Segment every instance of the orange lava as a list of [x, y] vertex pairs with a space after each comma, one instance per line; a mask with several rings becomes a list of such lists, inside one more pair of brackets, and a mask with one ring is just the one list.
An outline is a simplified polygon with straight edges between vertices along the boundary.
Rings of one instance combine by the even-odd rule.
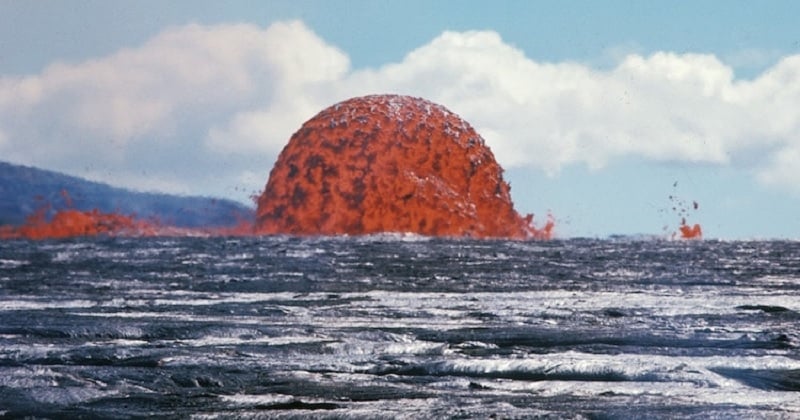
[[[668, 198], [672, 203], [672, 211], [681, 217], [681, 221], [677, 232], [672, 233], [672, 239], [677, 236], [681, 239], [702, 239], [703, 234], [700, 224], [688, 225], [686, 219], [693, 211], [697, 211], [699, 209], [699, 205], [697, 201], [692, 201], [690, 205], [675, 194], [671, 194]], [[673, 188], [677, 188], [677, 181], [673, 184]]]
[[253, 234], [252, 221], [240, 220], [238, 224], [232, 227], [225, 227], [201, 229], [182, 228], [165, 225], [153, 220], [141, 220], [132, 215], [102, 212], [97, 209], [82, 211], [71, 208], [73, 204], [71, 198], [66, 190], [62, 190], [61, 194], [67, 209], [58, 210], [51, 219], [46, 218], [51, 206], [46, 203], [27, 217], [25, 223], [20, 226], [0, 226], [0, 239], [27, 239], [38, 240], [93, 236], [241, 236]]
[[64, 238], [80, 236], [113, 235], [126, 234], [143, 236], [156, 234], [155, 224], [138, 220], [134, 217], [115, 213], [103, 213], [96, 209], [89, 211], [82, 211], [71, 208], [73, 203], [71, 198], [66, 190], [62, 190], [61, 195], [68, 209], [58, 210], [51, 219], [47, 220], [47, 214], [50, 209], [50, 204], [43, 205], [28, 217], [23, 225], [18, 227], [4, 226], [0, 227], [0, 239], [9, 239], [22, 238], [38, 240]]
[[679, 228], [681, 235], [680, 237], [683, 239], [702, 239], [702, 230], [700, 224], [695, 224], [692, 226], [687, 225], [685, 219], [683, 219]]
[[65, 238], [69, 237], [119, 234], [127, 232], [131, 234], [142, 235], [152, 234], [149, 226], [144, 222], [140, 222], [129, 216], [102, 213], [97, 210], [87, 211], [82, 211], [71, 209], [58, 211], [50, 221], [45, 220], [40, 214], [36, 213], [25, 224], [16, 230], [16, 234], [20, 237], [36, 239]]
[[483, 140], [468, 123], [443, 107], [423, 99], [396, 95], [374, 95], [350, 99], [327, 108], [302, 125], [283, 150], [270, 174], [265, 190], [259, 198], [254, 229], [257, 234], [324, 235], [358, 235], [385, 232], [404, 232], [434, 236], [529, 239], [550, 239], [553, 234], [554, 222], [551, 216], [542, 229], [533, 226], [533, 216], [522, 217], [514, 210], [509, 192], [511, 187], [503, 180], [502, 170]]

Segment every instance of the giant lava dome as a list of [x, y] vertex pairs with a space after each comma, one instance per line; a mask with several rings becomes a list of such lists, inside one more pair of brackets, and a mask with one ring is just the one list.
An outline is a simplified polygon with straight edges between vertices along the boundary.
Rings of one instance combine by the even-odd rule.
[[358, 235], [382, 232], [404, 232], [424, 235], [487, 238], [549, 238], [553, 227], [552, 219], [541, 229], [533, 227], [532, 216], [522, 217], [514, 210], [507, 183], [503, 180], [502, 171], [484, 141], [467, 122], [443, 107], [423, 99], [396, 95], [374, 95], [349, 99], [327, 108], [302, 125], [279, 155], [264, 191], [258, 199], [255, 234], [328, 235]]

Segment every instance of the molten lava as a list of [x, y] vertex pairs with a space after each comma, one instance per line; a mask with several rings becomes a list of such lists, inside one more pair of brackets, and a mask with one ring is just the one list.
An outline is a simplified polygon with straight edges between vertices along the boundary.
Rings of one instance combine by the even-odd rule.
[[25, 222], [22, 226], [16, 227], [4, 226], [0, 227], [0, 239], [24, 238], [29, 239], [50, 239], [83, 236], [108, 235], [117, 235], [124, 234], [142, 236], [155, 235], [157, 231], [155, 223], [138, 220], [133, 216], [124, 215], [115, 213], [103, 213], [96, 209], [89, 211], [81, 211], [72, 208], [72, 199], [66, 190], [61, 190], [61, 195], [67, 208], [57, 211], [52, 218], [48, 220], [47, 214], [51, 207], [48, 203], [43, 205], [26, 218]]
[[[680, 236], [681, 239], [702, 239], [702, 228], [698, 223], [691, 226], [687, 224], [686, 219], [690, 211], [690, 209], [686, 202], [680, 199], [675, 194], [669, 196], [670, 201], [673, 203], [672, 210], [682, 217], [679, 228]], [[691, 210], [695, 211], [699, 209], [699, 205], [697, 201], [692, 201]], [[673, 187], [677, 187], [677, 181], [673, 186]]]
[[551, 238], [554, 223], [551, 217], [543, 228], [534, 228], [532, 216], [522, 217], [514, 209], [509, 193], [510, 187], [502, 178], [502, 170], [482, 139], [468, 123], [443, 107], [423, 99], [393, 95], [375, 95], [350, 99], [325, 109], [308, 121], [293, 135], [272, 169], [265, 190], [259, 198], [255, 226], [256, 234], [331, 235], [344, 234], [357, 235], [381, 232], [408, 232], [436, 236], [500, 237], [505, 238]]
[[111, 236], [198, 236], [202, 235], [227, 236], [240, 236], [252, 234], [252, 222], [248, 220], [240, 220], [237, 225], [230, 227], [220, 227], [201, 229], [178, 228], [162, 224], [155, 220], [144, 220], [138, 219], [133, 215], [126, 215], [118, 213], [105, 213], [96, 209], [85, 211], [73, 209], [73, 201], [66, 190], [61, 190], [61, 195], [67, 208], [56, 211], [52, 218], [48, 219], [47, 215], [51, 208], [50, 203], [45, 203], [27, 217], [25, 223], [20, 226], [0, 226], [0, 239], [16, 239], [20, 238], [38, 240], [100, 235]]
[[681, 233], [681, 238], [686, 239], [698, 239], [702, 238], [702, 229], [699, 224], [695, 224], [690, 227], [686, 222], [683, 218], [679, 229]]

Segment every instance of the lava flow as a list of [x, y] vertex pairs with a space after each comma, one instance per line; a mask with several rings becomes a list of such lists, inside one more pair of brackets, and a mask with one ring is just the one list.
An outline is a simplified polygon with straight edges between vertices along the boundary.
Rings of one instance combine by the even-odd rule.
[[236, 225], [225, 227], [195, 228], [186, 228], [171, 226], [160, 222], [154, 219], [142, 220], [133, 215], [103, 212], [97, 209], [87, 210], [74, 209], [72, 199], [66, 190], [61, 190], [61, 194], [66, 208], [55, 211], [51, 218], [47, 217], [52, 208], [51, 203], [43, 203], [38, 209], [28, 216], [22, 226], [0, 226], [0, 239], [31, 239], [35, 240], [90, 236], [242, 236], [252, 234], [252, 222], [248, 220], [239, 220]]
[[67, 207], [66, 209], [58, 210], [49, 221], [47, 215], [51, 208], [50, 204], [45, 204], [28, 216], [24, 224], [18, 227], [4, 226], [0, 227], [0, 239], [26, 238], [35, 240], [64, 238], [80, 236], [116, 235], [152, 236], [158, 234], [157, 223], [138, 220], [133, 216], [114, 213], [105, 213], [95, 209], [87, 211], [72, 209], [72, 200], [67, 191], [62, 189], [61, 194]]
[[396, 95], [373, 95], [350, 99], [327, 108], [305, 123], [292, 137], [278, 158], [258, 203], [255, 230], [257, 234], [328, 235], [358, 235], [382, 232], [404, 232], [435, 236], [488, 238], [547, 239], [552, 236], [554, 224], [552, 216], [542, 228], [534, 227], [532, 216], [522, 217], [513, 208], [509, 185], [502, 179], [502, 170], [483, 140], [467, 122], [443, 107], [423, 99]]

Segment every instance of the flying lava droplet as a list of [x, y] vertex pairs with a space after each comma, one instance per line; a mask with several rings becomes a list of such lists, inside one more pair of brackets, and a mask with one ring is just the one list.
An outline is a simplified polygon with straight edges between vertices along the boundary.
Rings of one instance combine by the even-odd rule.
[[[674, 194], [669, 196], [670, 201], [672, 201], [672, 210], [682, 217], [679, 227], [680, 237], [682, 239], [701, 239], [703, 235], [700, 224], [689, 225], [686, 221], [686, 217], [691, 212], [689, 207], [686, 202], [680, 199]], [[691, 210], [695, 211], [699, 209], [699, 205], [697, 201], [692, 201], [691, 206]], [[677, 182], [675, 182], [672, 187], [677, 187]]]
[[305, 123], [291, 138], [277, 160], [264, 191], [259, 198], [255, 226], [256, 234], [329, 235], [358, 235], [385, 232], [417, 233], [421, 235], [480, 238], [547, 239], [552, 237], [554, 222], [551, 216], [542, 228], [535, 228], [531, 215], [522, 218], [514, 209], [510, 196], [510, 186], [503, 180], [502, 171], [484, 141], [467, 122], [443, 107], [423, 99], [396, 95], [373, 95], [349, 99], [325, 109]]

